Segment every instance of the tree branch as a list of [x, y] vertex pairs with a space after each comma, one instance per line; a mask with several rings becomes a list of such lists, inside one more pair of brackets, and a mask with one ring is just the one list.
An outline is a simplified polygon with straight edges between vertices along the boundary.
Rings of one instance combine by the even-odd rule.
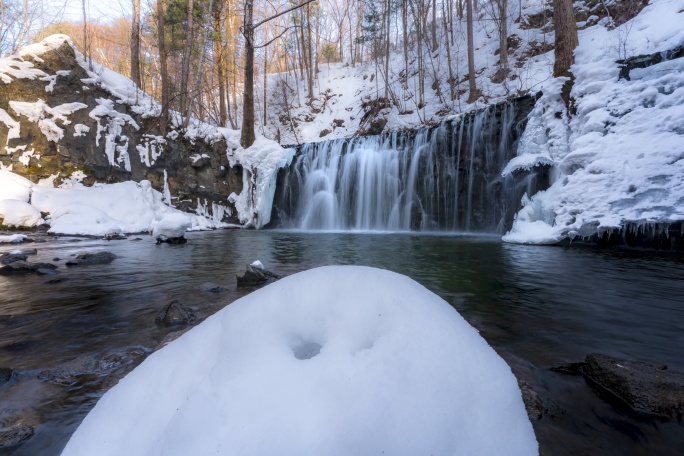
[[298, 5], [296, 5], [288, 9], [278, 13], [272, 16], [262, 20], [253, 25], [252, 24], [252, 29], [255, 29], [261, 25], [269, 21], [285, 14], [292, 11], [302, 7], [306, 5], [315, 1], [316, 0], [307, 0], [302, 3]]
[[[258, 49], [263, 48], [269, 45], [284, 35], [289, 29], [293, 28], [302, 27], [301, 25], [291, 25], [293, 26], [288, 26], [284, 31], [277, 36], [265, 43], [260, 45], [257, 45], [253, 46], [253, 49]], [[314, 1], [316, 0], [311, 0]]]

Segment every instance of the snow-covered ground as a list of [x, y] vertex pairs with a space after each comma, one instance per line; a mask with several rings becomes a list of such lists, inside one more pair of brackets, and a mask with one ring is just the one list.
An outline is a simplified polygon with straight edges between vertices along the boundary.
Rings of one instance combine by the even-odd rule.
[[620, 69], [616, 59], [665, 51], [684, 44], [684, 4], [679, 0], [651, 0], [650, 4], [634, 19], [611, 31], [600, 24], [579, 32], [580, 44], [575, 53], [576, 62], [572, 69], [575, 79], [572, 94], [575, 100], [576, 114], [569, 117], [559, 94], [563, 80], [551, 81], [532, 113], [516, 157], [508, 166], [506, 172], [541, 164], [553, 166], [554, 182], [548, 190], [526, 198], [510, 233], [503, 237], [505, 241], [531, 243], [554, 243], [562, 239], [587, 236], [614, 229], [645, 229], [657, 224], [684, 220], [684, 58], [666, 61], [647, 68], [631, 70], [630, 80], [618, 79]]
[[[417, 45], [413, 43], [409, 55], [409, 78], [404, 78], [405, 66], [401, 41], [392, 42], [388, 81], [392, 105], [381, 110], [379, 116], [387, 120], [384, 131], [393, 131], [433, 124], [526, 93], [534, 93], [543, 89], [545, 81], [551, 79], [554, 52], [547, 52], [554, 39], [554, 33], [527, 24], [527, 18], [548, 7], [548, 2], [540, 0], [514, 0], [509, 3], [508, 34], [510, 42], [509, 77], [502, 82], [497, 82], [499, 37], [496, 22], [492, 18], [491, 6], [487, 3], [478, 9], [474, 30], [475, 62], [477, 87], [483, 95], [475, 102], [468, 105], [466, 22], [454, 16], [454, 37], [450, 49], [455, 98], [451, 99], [445, 37], [441, 22], [438, 27], [439, 47], [433, 51], [428, 50], [427, 45], [422, 46], [426, 76], [423, 107], [419, 107], [419, 80], [416, 74]], [[384, 64], [380, 63], [378, 69], [372, 61], [350, 65], [345, 49], [347, 61], [336, 63], [320, 63], [314, 91], [315, 101], [308, 103], [307, 84], [297, 71], [267, 75], [268, 110], [266, 126], [258, 126], [264, 135], [283, 144], [307, 143], [352, 136], [369, 124], [361, 122], [364, 115], [363, 103], [385, 96]], [[263, 78], [257, 78], [257, 84], [262, 86], [256, 92], [263, 93]]]
[[238, 300], [146, 359], [100, 399], [69, 441], [62, 455], [185, 455], [194, 454], [269, 455], [536, 455], [539, 449], [516, 380], [508, 366], [485, 341], [448, 303], [407, 277], [384, 270], [354, 266], [332, 266], [311, 270], [290, 276]]
[[[160, 116], [161, 105], [137, 87], [130, 79], [93, 62], [93, 72], [75, 48], [76, 61], [88, 74], [89, 78], [82, 80], [84, 86], [97, 85], [111, 94], [111, 99], [98, 99], [98, 105], [87, 114], [97, 123], [96, 144], [104, 143], [104, 151], [111, 166], [127, 171], [131, 171], [131, 160], [138, 159], [149, 168], [163, 152], [163, 146], [167, 141], [177, 139], [181, 134], [190, 141], [202, 140], [211, 145], [220, 140], [225, 140], [227, 157], [232, 166], [241, 165], [245, 169], [243, 190], [240, 195], [231, 195], [230, 201], [235, 203], [241, 223], [258, 228], [269, 222], [277, 171], [279, 167], [288, 165], [294, 153], [293, 149], [284, 149], [274, 142], [260, 136], [254, 145], [247, 149], [241, 147], [239, 141], [240, 132], [215, 126], [196, 119], [190, 119], [186, 129], [180, 128], [183, 122], [177, 112], [170, 113], [175, 127], [166, 137], [144, 135], [143, 144], [130, 144], [130, 139], [122, 133], [122, 126], [127, 125], [136, 130], [140, 128], [131, 115], [116, 109], [115, 104], [127, 105], [130, 110], [143, 118]], [[111, 208], [99, 206], [89, 199], [87, 209], [73, 207], [67, 211], [61, 210], [48, 219], [53, 231], [74, 234], [93, 234], [118, 229], [128, 232], [148, 229], [151, 211], [142, 211], [147, 215], [135, 220], [108, 213]], [[70, 116], [75, 112], [89, 107], [82, 103], [72, 103], [50, 106], [42, 100], [31, 102], [9, 100], [11, 114], [0, 108], [0, 120], [8, 129], [8, 140], [20, 137], [20, 125], [16, 118], [23, 116], [39, 125], [40, 129], [49, 141], [58, 142], [65, 136], [64, 126], [72, 123]], [[40, 42], [24, 48], [16, 55], [0, 59], [0, 83], [7, 84], [19, 79], [39, 80], [46, 82], [45, 91], [51, 93], [59, 77], [69, 74], [69, 70], [59, 70], [52, 76], [39, 69], [29, 60], [42, 61], [42, 55], [67, 43], [73, 47], [71, 39], [65, 35], [53, 35]], [[70, 197], [76, 198], [68, 204], [75, 206], [87, 194], [96, 199], [106, 192], [129, 196], [137, 201], [147, 198], [147, 205], [152, 208], [152, 198], [137, 195], [149, 193], [149, 184], [129, 182], [111, 186], [101, 186], [105, 191], [87, 191], [82, 188], [75, 192], [35, 190], [35, 196], [49, 194], [52, 199], [59, 198], [59, 207], [63, 208]], [[2, 207], [7, 225], [30, 226], [38, 223], [26, 206], [6, 203]], [[23, 149], [27, 166], [30, 157], [39, 158], [39, 154], [27, 144], [10, 149], [4, 144], [0, 153], [10, 153]], [[213, 220], [201, 222], [196, 217], [192, 227], [199, 228], [223, 226], [213, 213]], [[54, 212], [58, 206], [32, 200], [33, 206], [44, 212]], [[74, 125], [75, 135], [82, 135], [90, 131], [90, 126]], [[152, 212], [159, 215], [159, 210], [153, 208]], [[198, 202], [198, 213], [203, 212]], [[23, 212], [15, 214], [13, 208]], [[27, 203], [28, 198], [19, 198]], [[171, 202], [167, 194], [166, 201]]]

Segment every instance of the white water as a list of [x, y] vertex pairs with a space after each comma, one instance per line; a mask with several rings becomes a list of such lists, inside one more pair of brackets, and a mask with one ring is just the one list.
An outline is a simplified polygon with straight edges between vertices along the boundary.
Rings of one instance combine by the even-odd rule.
[[514, 156], [518, 133], [514, 104], [491, 108], [451, 123], [444, 123], [433, 129], [424, 129], [417, 132], [397, 132], [386, 135], [305, 144], [288, 171], [279, 205], [282, 227], [311, 230], [409, 231], [473, 231], [502, 233], [506, 224], [510, 222], [522, 195], [515, 187], [520, 185], [511, 177], [502, 177], [501, 172], [509, 159]]

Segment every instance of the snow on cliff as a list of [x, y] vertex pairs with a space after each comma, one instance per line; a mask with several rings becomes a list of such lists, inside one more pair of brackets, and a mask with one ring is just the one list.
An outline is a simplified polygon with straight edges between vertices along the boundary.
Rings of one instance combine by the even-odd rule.
[[665, 61], [646, 68], [631, 70], [629, 79], [619, 79], [619, 58], [663, 52], [684, 44], [684, 10], [681, 0], [654, 0], [634, 19], [610, 31], [600, 24], [580, 32], [580, 44], [575, 52], [576, 62], [572, 69], [575, 79], [572, 94], [575, 100], [576, 114], [569, 117], [559, 94], [563, 80], [551, 81], [532, 113], [518, 151], [519, 155], [508, 166], [505, 173], [538, 165], [551, 165], [554, 169], [554, 182], [548, 190], [526, 198], [511, 231], [504, 237], [505, 241], [528, 243], [554, 243], [562, 239], [587, 236], [614, 229], [643, 229], [684, 219], [684, 58]]
[[145, 360], [101, 398], [68, 442], [62, 455], [187, 455], [191, 454], [266, 455], [537, 455], [538, 447], [516, 380], [508, 366], [485, 341], [448, 303], [407, 277], [384, 270], [354, 266], [332, 266], [306, 271], [283, 279], [234, 302]]
[[[269, 222], [277, 172], [279, 168], [288, 165], [294, 152], [262, 137], [251, 147], [245, 150], [239, 144], [239, 131], [219, 127], [194, 119], [189, 119], [187, 128], [182, 128], [183, 120], [175, 111], [171, 113], [174, 128], [166, 137], [142, 135], [142, 144], [132, 144], [133, 139], [121, 131], [127, 125], [137, 131], [140, 127], [130, 114], [124, 112], [116, 105], [125, 105], [128, 110], [144, 118], [160, 116], [161, 105], [142, 91], [128, 78], [92, 62], [92, 72], [82, 55], [74, 48], [77, 64], [86, 71], [88, 78], [81, 79], [84, 87], [96, 85], [109, 93], [111, 97], [98, 99], [95, 108], [81, 103], [69, 103], [51, 107], [42, 99], [31, 101], [9, 100], [10, 112], [0, 108], [0, 122], [8, 128], [7, 141], [21, 137], [19, 117], [24, 116], [28, 121], [38, 123], [40, 130], [49, 141], [57, 143], [64, 138], [64, 126], [72, 124], [70, 114], [83, 109], [91, 109], [88, 115], [96, 124], [94, 140], [97, 147], [102, 144], [109, 165], [123, 171], [131, 172], [131, 160], [138, 160], [149, 169], [163, 153], [164, 145], [182, 135], [192, 142], [200, 140], [212, 145], [223, 139], [228, 144], [226, 154], [231, 166], [239, 165], [245, 169], [243, 190], [240, 195], [232, 195], [230, 202], [235, 202], [239, 219], [243, 224], [259, 228]], [[0, 83], [9, 84], [18, 79], [40, 80], [46, 83], [45, 92], [52, 92], [59, 78], [69, 74], [71, 70], [57, 70], [55, 75], [47, 74], [32, 63], [45, 61], [40, 57], [65, 45], [75, 46], [67, 35], [53, 35], [40, 42], [23, 48], [17, 55], [0, 59]], [[37, 160], [41, 156], [26, 145], [10, 148], [5, 143], [0, 150], [0, 154], [26, 150], [26, 167], [32, 157]], [[78, 123], [74, 128], [73, 136], [84, 136], [92, 128]], [[99, 225], [114, 227], [119, 222], [111, 222], [100, 214], [96, 218], [100, 220]], [[138, 225], [125, 222], [122, 226], [123, 231], [137, 231]], [[198, 202], [197, 212], [208, 212]], [[85, 212], [79, 210], [78, 218], [85, 217]], [[140, 226], [148, 226], [145, 217]], [[73, 209], [70, 217], [77, 217]], [[115, 220], [122, 221], [120, 217], [113, 216]]]

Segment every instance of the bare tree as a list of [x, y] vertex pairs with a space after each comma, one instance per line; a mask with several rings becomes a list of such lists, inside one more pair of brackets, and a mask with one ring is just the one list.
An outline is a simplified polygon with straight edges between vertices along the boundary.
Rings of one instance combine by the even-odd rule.
[[555, 32], [555, 48], [554, 53], [555, 57], [554, 70], [554, 77], [565, 76], [570, 76], [569, 70], [574, 61], [574, 50], [578, 44], [578, 37], [572, 0], [553, 0], [553, 16]]
[[140, 62], [140, 0], [132, 0], [133, 13], [131, 27], [131, 41], [130, 45], [131, 63], [131, 80], [139, 87], [141, 87]]
[[259, 47], [254, 44], [254, 33], [255, 29], [267, 22], [278, 17], [307, 5], [316, 0], [308, 0], [262, 20], [255, 24], [253, 21], [253, 0], [245, 0], [244, 15], [244, 21], [241, 30], [245, 39], [244, 76], [243, 113], [241, 136], [240, 140], [242, 147], [247, 148], [253, 144], [256, 138], [254, 128], [255, 121], [254, 102], [254, 52], [255, 48], [266, 46], [282, 36], [285, 32]]
[[467, 102], [472, 104], [478, 97], [477, 89], [475, 79], [474, 52], [473, 25], [473, 0], [466, 0], [467, 30], [468, 65], [469, 81], [469, 94]]
[[156, 7], [158, 38], [159, 64], [161, 80], [161, 97], [162, 101], [160, 123], [160, 131], [164, 136], [168, 128], [169, 120], [170, 86], [167, 63], [168, 57], [166, 49], [165, 36], [165, 0], [156, 0]]
[[193, 41], [194, 23], [194, 0], [188, 0], [187, 13], [187, 24], [181, 76], [180, 93], [180, 110], [183, 117], [183, 125], [187, 126], [189, 119], [189, 109], [190, 105], [189, 100], [189, 75]]

